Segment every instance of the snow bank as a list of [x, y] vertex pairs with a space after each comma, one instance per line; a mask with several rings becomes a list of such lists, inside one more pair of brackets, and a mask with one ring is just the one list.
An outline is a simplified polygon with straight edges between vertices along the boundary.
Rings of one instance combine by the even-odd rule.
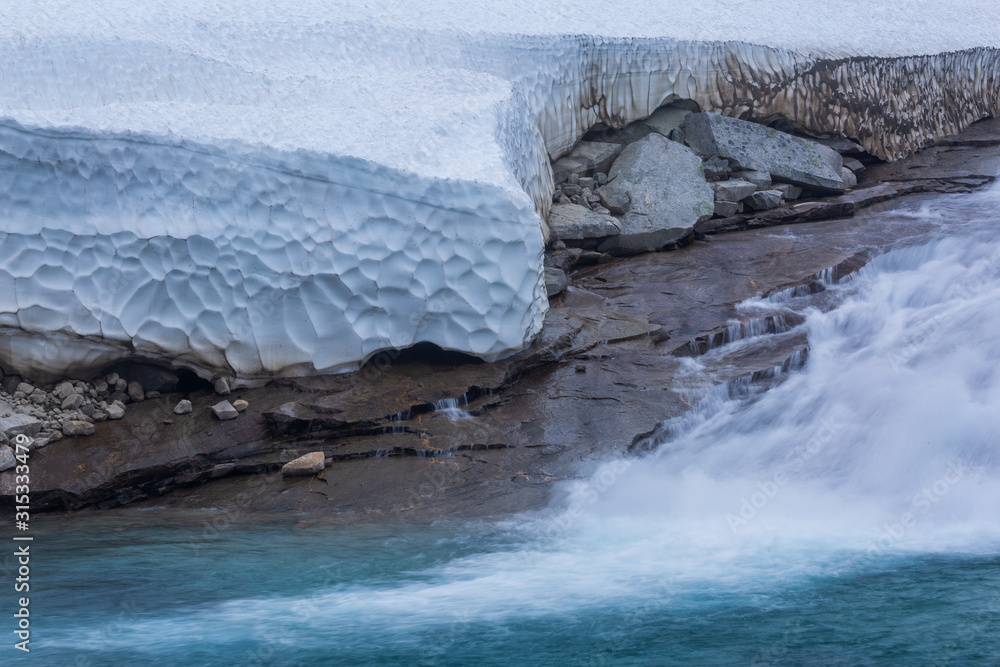
[[850, 0], [833, 5], [784, 2], [503, 2], [469, 3], [447, 0], [374, 7], [362, 0], [293, 3], [257, 0], [63, 1], [26, 0], [0, 13], [0, 364], [33, 375], [87, 374], [114, 359], [137, 354], [246, 383], [281, 375], [350, 371], [379, 350], [425, 341], [492, 360], [517, 352], [539, 331], [546, 309], [542, 265], [544, 222], [553, 188], [548, 160], [567, 151], [595, 123], [622, 126], [675, 99], [692, 99], [707, 110], [761, 120], [779, 116], [816, 132], [852, 137], [883, 158], [897, 158], [1000, 108], [999, 9], [992, 2], [922, 3], [904, 12]]

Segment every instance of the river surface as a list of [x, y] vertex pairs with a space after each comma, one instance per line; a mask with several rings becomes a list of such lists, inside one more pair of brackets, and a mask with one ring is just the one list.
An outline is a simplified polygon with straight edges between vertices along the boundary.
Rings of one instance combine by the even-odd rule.
[[591, 479], [563, 482], [551, 509], [498, 522], [355, 525], [231, 522], [218, 513], [118, 512], [39, 520], [32, 564], [32, 655], [9, 650], [3, 663], [41, 665], [837, 665], [1000, 665], [1000, 189], [971, 195], [943, 196], [902, 205], [903, 214], [935, 228], [923, 241], [881, 254], [852, 276], [828, 287], [827, 308], [805, 307], [790, 293], [744, 303], [747, 310], [785, 307], [804, 314], [810, 349], [804, 363], [766, 391], [732, 384], [690, 395], [698, 408], [667, 425], [647, 455], [607, 462]]

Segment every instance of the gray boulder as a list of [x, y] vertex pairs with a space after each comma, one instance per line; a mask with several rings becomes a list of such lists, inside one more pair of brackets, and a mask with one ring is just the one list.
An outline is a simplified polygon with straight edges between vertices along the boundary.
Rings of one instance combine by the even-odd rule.
[[567, 180], [571, 174], [581, 175], [594, 171], [605, 172], [622, 150], [622, 146], [617, 143], [595, 142], [581, 141], [566, 155], [556, 160], [552, 165], [554, 182], [558, 184]]
[[544, 276], [547, 294], [549, 299], [563, 292], [568, 285], [568, 279], [565, 272], [558, 268], [549, 266], [544, 268]]
[[191, 401], [187, 399], [185, 399], [178, 402], [173, 411], [176, 415], [187, 414], [192, 413], [193, 407]]
[[718, 155], [734, 162], [746, 170], [760, 164], [774, 178], [797, 185], [828, 192], [843, 192], [846, 188], [841, 171], [843, 166], [841, 155], [829, 147], [757, 124], [712, 113], [692, 113], [685, 121], [685, 142], [704, 158]]
[[41, 431], [42, 427], [42, 421], [32, 416], [18, 413], [15, 413], [8, 417], [0, 418], [0, 433], [3, 433], [8, 439], [12, 439], [16, 436], [20, 434], [33, 437]]
[[309, 476], [318, 473], [325, 468], [325, 456], [323, 452], [313, 452], [299, 457], [284, 465], [281, 470], [283, 477]]
[[608, 215], [597, 213], [577, 204], [557, 204], [552, 207], [548, 221], [551, 240], [575, 241], [586, 239], [606, 237], [620, 233], [621, 229], [620, 223], [614, 218]]
[[64, 423], [62, 429], [63, 436], [86, 436], [93, 435], [95, 431], [95, 425], [89, 422], [75, 420], [71, 420]]
[[714, 214], [719, 217], [731, 217], [742, 211], [742, 206], [739, 202], [716, 201], [714, 207]]
[[842, 170], [843, 179], [847, 188], [851, 189], [857, 186], [857, 179], [854, 172], [847, 167], [843, 167]]
[[144, 400], [145, 396], [144, 390], [142, 384], [138, 381], [132, 381], [127, 382], [127, 392], [130, 398], [134, 402], [140, 402]]
[[226, 420], [235, 419], [239, 414], [229, 401], [224, 400], [210, 407], [213, 414], [220, 420]]
[[685, 146], [670, 141], [655, 133], [627, 147], [615, 162], [609, 175], [609, 183], [601, 188], [601, 201], [610, 200], [623, 203], [622, 232], [605, 240], [598, 250], [615, 255], [628, 255], [658, 250], [667, 245], [678, 242], [692, 233], [694, 224], [712, 216], [714, 212], [714, 192], [704, 178], [701, 159]]
[[109, 406], [106, 411], [109, 420], [119, 420], [123, 418], [125, 414], [125, 410], [120, 403], [116, 401], [116, 402]]
[[6, 445], [0, 446], [0, 471], [4, 471], [13, 468], [17, 462], [12, 448]]
[[780, 191], [783, 197], [786, 201], [790, 201], [798, 199], [802, 193], [802, 189], [790, 184], [782, 183], [780, 184], [775, 184], [772, 189]]
[[745, 202], [752, 210], [766, 210], [774, 208], [782, 204], [782, 193], [778, 190], [765, 190], [756, 192], [746, 199]]
[[85, 400], [82, 395], [75, 393], [71, 393], [61, 402], [61, 410], [73, 410], [78, 409], [84, 404]]
[[757, 189], [756, 185], [750, 182], [739, 179], [718, 182], [713, 184], [716, 201], [733, 202], [738, 202], [754, 193]]

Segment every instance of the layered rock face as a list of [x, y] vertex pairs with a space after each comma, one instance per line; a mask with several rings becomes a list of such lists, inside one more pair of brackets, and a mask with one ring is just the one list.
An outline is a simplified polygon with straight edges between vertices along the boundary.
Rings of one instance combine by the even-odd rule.
[[[36, 377], [91, 374], [118, 358], [140, 356], [190, 368], [202, 375], [249, 383], [273, 377], [353, 370], [377, 351], [427, 342], [493, 360], [519, 351], [539, 332], [547, 308], [543, 252], [554, 184], [550, 159], [562, 157], [593, 126], [624, 127], [674, 100], [691, 100], [699, 109], [752, 120], [783, 118], [796, 128], [855, 140], [873, 155], [893, 159], [1000, 109], [995, 5], [973, 1], [875, 17], [878, 30], [844, 31], [819, 8], [775, 7], [784, 20], [749, 23], [724, 3], [626, 3], [614, 17], [595, 11], [563, 12], [557, 3], [489, 2], [474, 9], [452, 0], [373, 8], [367, 3], [153, 0], [139, 7], [117, 0], [64, 3], [57, 13], [43, 0], [30, 0], [5, 9], [0, 19], [0, 87], [0, 365]], [[874, 11], [848, 0], [834, 17]], [[912, 25], [932, 26], [933, 35], [913, 39]]]

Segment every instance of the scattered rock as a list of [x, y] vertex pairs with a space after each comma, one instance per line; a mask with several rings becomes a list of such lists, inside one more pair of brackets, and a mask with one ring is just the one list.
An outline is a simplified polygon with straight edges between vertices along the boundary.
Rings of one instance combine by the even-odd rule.
[[92, 417], [95, 422], [102, 422], [108, 420], [108, 415], [106, 412], [99, 410], [95, 410]]
[[566, 241], [577, 241], [585, 239], [593, 239], [605, 237], [620, 233], [621, 229], [620, 223], [613, 217], [596, 213], [582, 206], [572, 204], [566, 205], [558, 204], [552, 207], [548, 220], [551, 238]]
[[109, 406], [106, 411], [109, 420], [119, 420], [123, 418], [125, 414], [125, 409], [117, 401]]
[[61, 400], [66, 398], [72, 394], [75, 393], [73, 384], [69, 382], [63, 382], [56, 386], [52, 393], [55, 396]]
[[192, 404], [190, 400], [185, 399], [178, 402], [173, 411], [176, 415], [188, 414], [192, 412], [193, 408]]
[[127, 392], [130, 399], [134, 402], [140, 402], [144, 400], [145, 396], [143, 387], [141, 383], [133, 380], [127, 383]]
[[[716, 201], [733, 202], [738, 202], [749, 196], [758, 189], [755, 183], [740, 179], [736, 179], [713, 183]], [[767, 180], [768, 185], [770, 185], [770, 179], [768, 175]]]
[[0, 418], [4, 417], [8, 417], [13, 413], [13, 409], [11, 405], [5, 401], [0, 400]]
[[224, 400], [214, 405], [210, 408], [215, 417], [221, 420], [227, 420], [234, 419], [238, 416], [238, 412], [229, 401]]
[[325, 454], [322, 452], [313, 452], [297, 458], [284, 465], [281, 470], [283, 476], [287, 477], [308, 476], [316, 474], [322, 471], [325, 467]]
[[556, 160], [552, 165], [554, 181], [558, 184], [568, 180], [571, 175], [580, 175], [595, 171], [605, 172], [622, 150], [621, 144], [614, 143], [581, 141], [566, 155]]
[[119, 377], [115, 384], [115, 391], [119, 393], [125, 393], [128, 388], [128, 382], [123, 378]]
[[72, 437], [75, 436], [87, 436], [92, 435], [95, 431], [95, 427], [92, 423], [85, 421], [71, 420], [64, 423], [62, 429], [63, 435]]
[[586, 366], [583, 364], [577, 364], [575, 367], [575, 371], [579, 373], [585, 373], [586, 371]]
[[855, 175], [859, 175], [860, 173], [864, 172], [866, 168], [865, 165], [858, 160], [854, 158], [843, 158], [843, 166], [851, 170]]
[[854, 189], [857, 185], [857, 179], [854, 173], [848, 167], [843, 167], [842, 170], [843, 179], [845, 183], [847, 189]]
[[601, 244], [598, 250], [616, 255], [627, 255], [658, 250], [669, 244], [677, 242], [691, 234], [695, 223], [714, 214], [714, 193], [702, 174], [702, 161], [689, 149], [654, 133], [626, 148], [615, 162], [611, 170], [609, 183], [601, 188], [601, 200], [629, 201], [621, 223], [622, 234], [610, 237]]
[[17, 385], [16, 390], [21, 392], [27, 396], [33, 393], [35, 387], [25, 382], [22, 382]]
[[729, 163], [725, 160], [717, 156], [713, 156], [703, 162], [703, 169], [706, 180], [711, 181], [718, 181], [728, 178], [731, 169]]
[[746, 199], [745, 202], [751, 209], [760, 211], [775, 208], [782, 204], [782, 193], [778, 190], [765, 190], [756, 192]]
[[42, 421], [30, 415], [15, 413], [8, 417], [0, 418], [0, 433], [3, 433], [8, 439], [12, 439], [16, 436], [20, 434], [33, 437], [41, 431], [42, 427]]
[[742, 204], [736, 202], [716, 201], [714, 207], [714, 214], [719, 217], [731, 217], [742, 211]]
[[224, 396], [230, 394], [231, 390], [227, 378], [218, 378], [214, 383], [214, 389], [217, 394]]
[[561, 269], [549, 266], [544, 268], [544, 278], [548, 297], [551, 298], [563, 292], [567, 287], [569, 282], [565, 272]]
[[71, 393], [63, 400], [60, 406], [62, 410], [73, 410], [78, 409], [84, 404], [85, 400], [82, 395], [75, 393]]
[[240, 399], [233, 401], [232, 405], [237, 411], [237, 412], [241, 413], [247, 410], [250, 404], [245, 400]]
[[557, 268], [567, 273], [576, 266], [578, 259], [583, 252], [580, 248], [564, 248], [546, 254], [545, 259], [545, 266]]
[[161, 396], [160, 392], [156, 391], [150, 391], [146, 393], [146, 399], [153, 399], [158, 398]]
[[784, 183], [772, 185], [772, 189], [780, 191], [785, 201], [790, 201], [798, 199], [802, 193], [802, 189], [793, 185]]
[[0, 447], [0, 471], [4, 471], [13, 468], [16, 464], [16, 458], [11, 447], [4, 445]]
[[846, 188], [841, 171], [843, 166], [841, 155], [829, 147], [754, 123], [711, 113], [690, 114], [685, 121], [685, 141], [697, 153], [706, 158], [716, 155], [734, 162], [746, 170], [758, 164], [763, 166], [771, 176], [793, 184], [836, 193], [843, 192]]

